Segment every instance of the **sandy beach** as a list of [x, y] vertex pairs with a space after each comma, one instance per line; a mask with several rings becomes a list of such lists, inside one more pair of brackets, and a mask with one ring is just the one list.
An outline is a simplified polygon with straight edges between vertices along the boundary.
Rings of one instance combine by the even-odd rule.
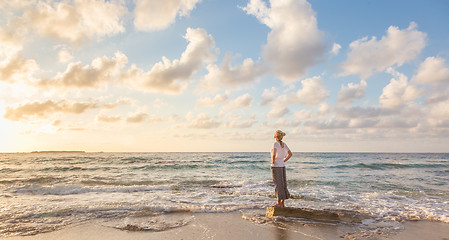
[[[246, 216], [240, 212], [232, 212], [228, 213], [174, 213], [161, 216], [119, 219], [99, 219], [65, 227], [57, 231], [28, 236], [20, 236], [4, 238], [8, 240], [48, 240], [65, 239], [69, 240], [82, 239], [88, 240], [93, 239], [123, 240], [156, 239], [231, 239], [271, 239], [282, 240], [305, 239], [379, 239], [412, 240], [416, 239], [439, 240], [449, 239], [449, 225], [445, 223], [422, 221], [403, 223], [401, 229], [384, 232], [361, 231], [353, 226], [344, 224], [312, 223], [291, 223], [280, 221], [265, 223], [254, 223]], [[160, 229], [145, 229], [139, 226], [149, 221], [154, 225], [158, 225]]]

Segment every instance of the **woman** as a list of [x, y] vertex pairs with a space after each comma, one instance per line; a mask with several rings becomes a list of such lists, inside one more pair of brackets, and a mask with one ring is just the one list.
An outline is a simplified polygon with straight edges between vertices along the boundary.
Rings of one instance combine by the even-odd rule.
[[271, 151], [271, 172], [275, 187], [275, 191], [277, 199], [277, 204], [272, 205], [272, 207], [285, 207], [284, 203], [285, 199], [290, 198], [290, 194], [287, 188], [286, 172], [285, 167], [285, 163], [292, 157], [292, 153], [286, 144], [282, 140], [286, 134], [280, 130], [277, 130], [274, 135], [276, 141]]

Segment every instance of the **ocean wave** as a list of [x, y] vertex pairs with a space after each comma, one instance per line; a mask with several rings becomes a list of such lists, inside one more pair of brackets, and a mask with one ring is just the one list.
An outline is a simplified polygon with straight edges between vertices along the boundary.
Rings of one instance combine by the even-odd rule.
[[170, 189], [169, 186], [157, 186], [159, 187], [151, 186], [153, 187], [145, 186], [119, 187], [114, 188], [94, 187], [89, 187], [73, 185], [63, 186], [42, 186], [31, 184], [17, 187], [9, 187], [4, 191], [20, 195], [73, 195], [91, 193], [120, 193], [143, 192], [149, 192], [161, 190], [166, 190]]
[[0, 173], [12, 173], [21, 172], [22, 170], [23, 169], [15, 168], [1, 168], [0, 171]]
[[93, 179], [89, 180], [83, 180], [79, 182], [84, 186], [86, 185], [89, 186], [146, 186], [165, 185], [171, 182], [163, 181], [143, 180], [132, 180], [124, 181], [126, 180], [121, 181], [113, 180], [96, 180]]
[[445, 168], [448, 166], [445, 164], [411, 164], [391, 163], [359, 163], [355, 164], [347, 164], [328, 166], [322, 166], [318, 168], [343, 169], [368, 169], [377, 170], [398, 169], [404, 169], [409, 168], [424, 169], [428, 168], [432, 169]]
[[62, 182], [66, 179], [60, 177], [44, 176], [41, 176], [37, 177], [29, 178], [21, 179], [23, 178], [16, 179], [4, 180], [0, 180], [0, 184], [8, 185], [21, 184], [34, 184], [32, 183], [41, 184], [53, 184]]

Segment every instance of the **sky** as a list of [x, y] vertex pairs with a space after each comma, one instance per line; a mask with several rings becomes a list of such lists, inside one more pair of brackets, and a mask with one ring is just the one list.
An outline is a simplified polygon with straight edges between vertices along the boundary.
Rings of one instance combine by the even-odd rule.
[[347, 1], [324, 0], [114, 0], [11, 0], [0, 0], [0, 152], [19, 152], [57, 150], [63, 151], [78, 150], [92, 152], [233, 152], [271, 151], [274, 131], [280, 129], [287, 133], [284, 140], [293, 152], [449, 152], [449, 0], [414, 1], [406, 0]]

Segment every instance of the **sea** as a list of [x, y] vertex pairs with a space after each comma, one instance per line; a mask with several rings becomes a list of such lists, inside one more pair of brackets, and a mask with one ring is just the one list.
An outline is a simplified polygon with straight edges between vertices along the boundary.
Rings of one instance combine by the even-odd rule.
[[[121, 219], [169, 214], [180, 212], [217, 213], [239, 211], [243, 213], [255, 211], [251, 218], [264, 219], [264, 209], [276, 202], [273, 183], [270, 171], [270, 152], [200, 153], [99, 153], [67, 152], [39, 153], [0, 153], [0, 238], [19, 235], [29, 235], [58, 230], [69, 225], [97, 219]], [[349, 211], [369, 215], [370, 219], [361, 224], [395, 227], [403, 221], [433, 221], [449, 223], [449, 153], [315, 153], [297, 152], [287, 163], [288, 188], [293, 198], [285, 201], [288, 207], [330, 211]], [[176, 226], [152, 226], [155, 222], [148, 221], [141, 229], [160, 231]], [[255, 220], [254, 225], [267, 222]]]

